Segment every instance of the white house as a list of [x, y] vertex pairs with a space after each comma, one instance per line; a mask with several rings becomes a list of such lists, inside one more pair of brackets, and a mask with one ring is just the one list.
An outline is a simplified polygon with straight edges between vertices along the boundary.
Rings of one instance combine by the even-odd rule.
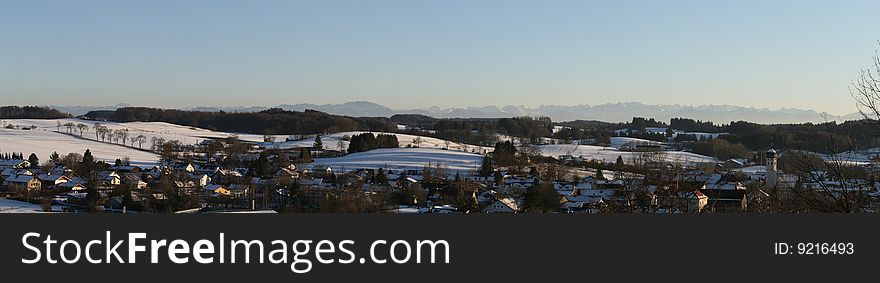
[[520, 207], [517, 201], [509, 197], [506, 197], [498, 199], [493, 203], [486, 207], [481, 211], [484, 213], [515, 213], [520, 211]]

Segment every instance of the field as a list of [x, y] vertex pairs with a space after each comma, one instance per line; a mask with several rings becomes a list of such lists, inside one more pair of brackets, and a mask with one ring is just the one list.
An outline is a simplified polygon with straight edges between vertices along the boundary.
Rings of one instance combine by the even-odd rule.
[[41, 206], [37, 204], [33, 204], [21, 201], [12, 200], [3, 198], [0, 198], [0, 213], [40, 213], [44, 211]]
[[372, 169], [382, 168], [386, 169], [405, 170], [418, 170], [422, 169], [429, 163], [439, 163], [453, 174], [455, 172], [461, 172], [462, 174], [479, 169], [482, 161], [482, 156], [480, 155], [455, 151], [421, 148], [398, 148], [396, 149], [380, 149], [352, 154], [340, 157], [316, 159], [312, 165], [314, 169], [324, 168], [328, 165], [336, 170], [344, 169], [349, 170], [365, 168]]
[[[545, 156], [556, 157], [563, 155], [567, 155], [577, 157], [581, 156], [588, 160], [598, 160], [606, 163], [611, 162], [616, 162], [619, 155], [625, 163], [630, 164], [639, 158], [642, 153], [636, 152], [621, 151], [613, 147], [608, 147], [584, 145], [567, 145], [548, 145], [540, 146], [541, 154]], [[695, 163], [710, 163], [717, 162], [716, 158], [696, 154], [688, 152], [672, 151], [665, 151], [658, 154], [663, 160], [671, 162], [694, 164]]]
[[[405, 134], [378, 132], [372, 132], [376, 135], [381, 134], [388, 134], [396, 136], [401, 147], [414, 147], [436, 149], [445, 149], [480, 154], [484, 154], [492, 151], [492, 147], [484, 147], [459, 143], [450, 141], [447, 146], [446, 140], [428, 137]], [[368, 132], [358, 131], [352, 132], [344, 132], [325, 135], [321, 136], [322, 144], [325, 149], [334, 150], [340, 150], [340, 144], [342, 149], [348, 149], [348, 142], [342, 138], [346, 136], [349, 137]], [[278, 148], [309, 147], [314, 144], [314, 138], [294, 141], [282, 141], [271, 143], [261, 143], [262, 146], [269, 148]], [[418, 144], [415, 142], [418, 138], [422, 141]]]
[[82, 154], [86, 149], [90, 149], [94, 157], [99, 160], [103, 160], [111, 163], [118, 158], [128, 157], [133, 165], [142, 166], [152, 166], [158, 162], [159, 157], [155, 154], [148, 152], [113, 144], [98, 142], [51, 131], [45, 129], [27, 130], [0, 129], [0, 152], [22, 152], [26, 158], [31, 153], [36, 153], [41, 161], [46, 161], [53, 152], [57, 152], [62, 156], [68, 153], [77, 153]]
[[[159, 158], [155, 154], [138, 150], [132, 147], [151, 148], [150, 139], [154, 137], [166, 140], [178, 140], [185, 144], [194, 144], [209, 138], [225, 138], [233, 135], [237, 136], [240, 140], [257, 143], [267, 148], [311, 147], [314, 142], [313, 138], [294, 141], [284, 141], [289, 136], [283, 135], [272, 136], [278, 142], [263, 142], [263, 135], [221, 132], [160, 122], [132, 122], [126, 123], [102, 122], [74, 119], [16, 119], [3, 121], [2, 125], [14, 125], [17, 129], [4, 129], [0, 134], [0, 152], [21, 152], [27, 155], [34, 151], [44, 161], [54, 150], [63, 155], [70, 152], [83, 153], [88, 147], [97, 158], [111, 162], [118, 158], [129, 157], [134, 165], [154, 165]], [[401, 147], [417, 146], [421, 148], [444, 149], [482, 154], [489, 152], [491, 148], [444, 141], [440, 139], [403, 134], [393, 134], [397, 136]], [[95, 141], [95, 134], [93, 126], [96, 122], [112, 130], [124, 129], [129, 131], [129, 137], [144, 135], [148, 140], [142, 145], [128, 143], [126, 147], [114, 144]], [[348, 143], [342, 137], [356, 135], [366, 132], [343, 132], [321, 136], [323, 147], [330, 150], [338, 150], [342, 139], [342, 147], [347, 149]], [[79, 138], [79, 132], [73, 131], [73, 136], [67, 134], [67, 129], [62, 126], [59, 133], [58, 123], [64, 124], [69, 122], [89, 126]], [[20, 128], [33, 126], [37, 128], [32, 130], [21, 130]], [[417, 138], [422, 140], [418, 144], [414, 143]]]
[[[118, 158], [128, 157], [133, 165], [150, 166], [157, 163], [158, 155], [137, 148], [151, 148], [150, 139], [154, 137], [166, 140], [178, 140], [185, 144], [194, 144], [209, 138], [224, 138], [234, 135], [242, 140], [257, 143], [266, 148], [310, 147], [315, 142], [313, 138], [291, 141], [286, 141], [287, 136], [273, 136], [276, 142], [263, 142], [263, 135], [221, 132], [160, 122], [133, 122], [127, 123], [99, 122], [75, 119], [18, 119], [2, 121], [2, 125], [13, 125], [16, 129], [3, 128], [0, 132], [0, 152], [20, 152], [27, 155], [34, 151], [41, 160], [46, 160], [51, 153], [56, 151], [62, 155], [69, 153], [81, 153], [89, 148], [96, 158], [110, 162]], [[356, 168], [376, 168], [380, 167], [421, 168], [428, 162], [447, 163], [452, 170], [472, 170], [480, 165], [480, 155], [491, 152], [492, 148], [464, 144], [428, 137], [395, 133], [402, 149], [387, 149], [354, 154], [338, 158], [317, 160], [335, 167]], [[587, 159], [601, 160], [605, 162], [614, 162], [619, 155], [628, 163], [636, 157], [636, 153], [618, 150], [621, 146], [635, 142], [653, 142], [639, 139], [623, 137], [612, 137], [610, 147], [562, 144], [540, 146], [542, 155], [556, 157], [563, 155], [582, 156]], [[94, 124], [99, 123], [112, 130], [125, 129], [129, 131], [129, 137], [143, 135], [148, 138], [146, 143], [121, 145], [95, 141]], [[323, 148], [333, 150], [346, 149], [349, 143], [343, 138], [366, 132], [343, 132], [321, 136]], [[715, 158], [684, 152], [664, 152], [663, 157], [667, 161], [692, 163], [715, 162]], [[67, 128], [56, 126], [70, 122], [89, 126], [81, 135], [75, 129], [72, 134], [67, 134]], [[22, 127], [37, 127], [31, 130], [21, 130]]]

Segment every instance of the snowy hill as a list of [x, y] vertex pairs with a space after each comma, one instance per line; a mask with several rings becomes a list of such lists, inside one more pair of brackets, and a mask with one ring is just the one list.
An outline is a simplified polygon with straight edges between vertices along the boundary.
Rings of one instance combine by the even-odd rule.
[[[381, 134], [395, 135], [397, 137], [400, 147], [404, 148], [413, 147], [435, 149], [445, 149], [480, 154], [484, 154], [493, 150], [493, 148], [459, 143], [450, 141], [447, 146], [446, 140], [429, 137], [403, 134], [380, 132], [371, 132], [376, 135]], [[368, 133], [363, 131], [356, 131], [352, 132], [343, 132], [320, 136], [324, 148], [330, 150], [348, 149], [348, 141], [343, 140], [343, 137], [347, 136], [351, 137], [359, 134]], [[314, 145], [314, 138], [312, 138], [295, 141], [289, 141], [269, 143], [265, 142], [259, 143], [262, 147], [285, 149], [297, 147], [309, 147]], [[421, 139], [420, 143], [416, 144], [415, 139]], [[340, 140], [341, 144], [342, 148], [340, 148]]]
[[68, 153], [82, 153], [89, 148], [96, 159], [112, 163], [116, 158], [130, 157], [132, 165], [143, 166], [151, 166], [157, 164], [159, 157], [155, 154], [113, 144], [98, 142], [51, 131], [45, 129], [29, 130], [4, 129], [0, 129], [0, 152], [22, 152], [26, 157], [31, 153], [36, 153], [41, 160], [46, 161], [53, 152], [57, 152], [62, 156]]
[[[563, 155], [578, 157], [582, 157], [588, 160], [598, 160], [604, 162], [616, 162], [618, 156], [622, 157], [625, 163], [630, 164], [643, 153], [635, 152], [621, 151], [613, 147], [608, 147], [585, 145], [573, 145], [565, 144], [563, 145], [545, 145], [539, 147], [542, 155], [558, 158]], [[661, 153], [662, 159], [669, 162], [688, 163], [713, 163], [719, 161], [715, 158], [687, 152], [673, 151], [665, 151]]]
[[319, 169], [325, 168], [329, 166], [337, 170], [343, 169], [350, 170], [365, 168], [372, 169], [384, 168], [384, 169], [407, 170], [421, 170], [429, 163], [441, 163], [452, 175], [456, 171], [463, 173], [478, 170], [482, 162], [482, 156], [480, 155], [455, 151], [421, 148], [398, 148], [396, 149], [378, 149], [365, 152], [356, 153], [340, 157], [332, 158], [323, 158], [317, 159], [311, 164], [312, 168]]
[[[185, 144], [194, 144], [209, 138], [226, 138], [234, 134], [241, 140], [257, 143], [267, 148], [311, 147], [315, 139], [309, 138], [297, 141], [285, 141], [286, 135], [273, 136], [278, 142], [271, 143], [263, 142], [263, 135], [227, 133], [161, 122], [134, 122], [122, 123], [72, 119], [12, 119], [3, 121], [3, 125], [14, 125], [19, 128], [36, 126], [34, 130], [9, 129], [3, 128], [0, 132], [0, 152], [21, 152], [27, 155], [34, 151], [41, 160], [46, 160], [54, 150], [63, 155], [70, 153], [82, 153], [89, 148], [96, 158], [110, 162], [118, 158], [129, 157], [134, 165], [149, 166], [156, 164], [159, 157], [152, 153], [135, 149], [139, 146], [149, 150], [151, 145], [150, 140], [154, 137], [166, 140], [178, 140]], [[442, 149], [479, 154], [490, 152], [492, 148], [449, 142], [441, 139], [404, 134], [384, 133], [396, 135], [401, 147], [417, 147], [431, 149]], [[144, 135], [147, 140], [143, 145], [127, 143], [127, 146], [95, 141], [95, 132], [93, 126], [97, 122], [111, 130], [129, 130], [129, 137]], [[340, 140], [344, 149], [348, 149], [348, 141], [341, 140], [345, 136], [352, 136], [366, 132], [344, 132], [321, 136], [324, 149], [339, 150]], [[74, 136], [68, 135], [65, 127], [60, 127], [61, 134], [58, 130], [58, 123], [62, 124], [68, 123], [83, 124], [88, 126], [81, 137], [74, 129]], [[416, 139], [422, 140], [417, 144]]]

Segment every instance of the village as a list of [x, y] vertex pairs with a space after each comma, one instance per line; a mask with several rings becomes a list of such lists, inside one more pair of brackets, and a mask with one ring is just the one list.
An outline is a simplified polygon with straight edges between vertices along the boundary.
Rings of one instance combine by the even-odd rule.
[[[278, 212], [419, 213], [583, 213], [619, 212], [634, 213], [698, 213], [875, 211], [880, 196], [879, 167], [876, 162], [852, 164], [845, 160], [823, 160], [816, 163], [812, 156], [798, 151], [779, 152], [772, 148], [752, 154], [757, 158], [703, 159], [682, 159], [681, 144], [671, 139], [663, 143], [624, 137], [613, 139], [625, 141], [615, 151], [605, 150], [602, 159], [574, 149], [548, 154], [562, 146], [560, 141], [539, 140], [535, 145], [521, 138], [497, 142], [494, 147], [484, 147], [437, 141], [434, 148], [421, 148], [429, 138], [365, 132], [324, 143], [321, 135], [302, 136], [283, 141], [267, 136], [257, 142], [242, 140], [235, 136], [206, 138], [194, 144], [153, 139], [144, 150], [145, 136], [131, 137], [127, 150], [137, 149], [157, 154], [159, 160], [154, 164], [133, 162], [125, 155], [111, 162], [96, 159], [88, 148], [82, 153], [55, 152], [44, 158], [36, 154], [12, 153], [0, 154], [0, 193], [13, 209], [18, 205], [29, 212], [182, 213], [274, 213]], [[88, 130], [95, 130], [95, 142], [126, 134], [110, 131], [110, 138], [101, 137], [107, 128], [57, 123], [54, 134], [83, 138]], [[786, 173], [780, 166], [780, 159], [786, 159], [787, 168], [798, 168]], [[7, 131], [39, 131], [35, 125], [32, 129], [11, 128]], [[368, 162], [336, 162], [358, 157]], [[402, 153], [418, 157], [415, 161], [406, 159]], [[405, 146], [398, 138], [409, 138]], [[438, 157], [435, 163], [425, 157]], [[580, 140], [569, 143], [596, 142]]]

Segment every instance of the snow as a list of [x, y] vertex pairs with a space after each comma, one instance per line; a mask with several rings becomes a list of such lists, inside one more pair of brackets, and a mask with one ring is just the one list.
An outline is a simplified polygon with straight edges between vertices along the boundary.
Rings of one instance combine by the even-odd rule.
[[624, 146], [630, 144], [652, 144], [659, 145], [659, 142], [643, 139], [627, 137], [610, 137], [610, 143], [611, 141], [610, 147], [614, 148], [619, 149]]
[[0, 198], [0, 213], [42, 213], [44, 212], [41, 206], [37, 204], [33, 204], [26, 202]]
[[[436, 138], [414, 135], [393, 133], [381, 132], [371, 132], [375, 135], [383, 134], [396, 135], [400, 147], [414, 147], [436, 149], [447, 149], [446, 140]], [[355, 131], [351, 132], [343, 132], [325, 135], [321, 136], [322, 145], [324, 149], [333, 150], [340, 150], [339, 141], [342, 140], [342, 149], [348, 149], [349, 142], [341, 139], [346, 136], [350, 137], [369, 132], [361, 131]], [[311, 147], [314, 143], [314, 137], [301, 140], [293, 141], [286, 141], [270, 143], [262, 142], [260, 145], [267, 148], [276, 148], [285, 149], [299, 147]], [[469, 145], [450, 141], [448, 150], [467, 152], [471, 153], [484, 154], [493, 150], [493, 148], [473, 145]], [[420, 138], [422, 142], [417, 145], [414, 141], [416, 138]]]
[[[0, 129], [0, 152], [21, 152], [26, 155], [34, 151], [44, 161], [54, 150], [63, 155], [73, 152], [80, 154], [89, 148], [97, 159], [111, 162], [118, 158], [129, 157], [133, 165], [148, 166], [155, 165], [159, 158], [155, 154], [130, 147], [95, 141], [93, 125], [99, 123], [112, 130], [127, 129], [130, 137], [145, 135], [148, 141], [142, 146], [149, 149], [151, 137], [155, 137], [167, 140], [178, 140], [185, 144], [194, 144], [209, 138], [226, 138], [235, 133], [221, 132], [160, 122], [137, 122], [123, 123], [70, 119], [19, 119], [3, 120], [3, 124], [13, 124], [21, 127], [36, 126], [36, 130], [24, 130]], [[452, 142], [448, 143], [449, 150], [440, 150], [447, 148], [447, 141], [435, 138], [405, 134], [374, 132], [374, 134], [392, 134], [397, 136], [401, 149], [385, 149], [330, 159], [321, 159], [317, 161], [353, 168], [357, 167], [378, 168], [393, 163], [399, 167], [420, 169], [428, 162], [447, 162], [452, 170], [464, 169], [473, 170], [480, 166], [481, 155], [492, 151], [492, 147], [485, 147]], [[630, 142], [653, 142], [641, 139], [625, 137], [613, 137], [611, 147], [565, 144], [540, 146], [544, 155], [556, 157], [563, 155], [581, 156], [591, 159], [613, 162], [621, 155], [628, 163], [636, 153], [619, 151], [618, 148]], [[272, 136], [280, 142], [265, 143], [262, 135], [246, 134], [236, 134], [240, 140], [255, 142], [268, 148], [312, 147], [314, 138], [292, 141], [283, 141], [287, 136]], [[340, 139], [342, 148], [347, 149], [349, 143], [342, 138], [367, 132], [356, 131], [330, 134], [321, 136], [324, 149], [339, 150]], [[713, 158], [685, 152], [669, 151], [664, 154], [665, 160], [687, 162], [715, 162]], [[81, 138], [57, 132], [58, 122], [62, 124], [70, 122], [89, 126]], [[417, 146], [413, 141], [417, 138], [421, 138], [418, 148], [407, 148]], [[66, 132], [66, 128], [61, 126], [61, 132]], [[498, 136], [502, 140], [510, 137]]]
[[152, 153], [109, 143], [97, 142], [43, 129], [31, 130], [16, 130], [1, 128], [0, 133], [0, 152], [22, 152], [26, 158], [31, 153], [36, 153], [42, 162], [48, 159], [54, 151], [63, 156], [69, 153], [77, 153], [82, 154], [89, 148], [96, 159], [112, 163], [118, 158], [129, 157], [133, 166], [151, 166], [157, 164], [158, 156]]
[[[209, 138], [227, 138], [234, 133], [220, 132], [194, 127], [161, 122], [133, 122], [123, 123], [99, 121], [75, 119], [76, 118], [68, 118], [66, 119], [19, 119], [3, 120], [4, 124], [10, 124], [22, 126], [37, 126], [40, 130], [53, 131], [57, 131], [57, 122], [64, 124], [70, 122], [76, 124], [84, 124], [90, 127], [84, 132], [83, 137], [87, 138], [94, 139], [95, 135], [93, 125], [97, 123], [107, 127], [109, 130], [125, 129], [129, 130], [129, 137], [134, 137], [142, 134], [147, 137], [147, 141], [144, 145], [145, 147], [149, 146], [149, 140], [153, 137], [162, 138], [166, 140], [178, 140], [184, 144], [194, 144]], [[263, 135], [247, 134], [236, 134], [240, 140], [255, 142], [261, 142], [263, 139]], [[62, 126], [61, 131], [66, 133], [67, 129]]]
[[834, 155], [830, 154], [816, 154], [824, 160], [831, 162], [837, 162], [849, 164], [854, 165], [865, 165], [870, 164], [876, 160], [880, 160], [880, 148], [865, 149], [867, 150], [850, 151], [839, 153]]
[[[710, 138], [714, 139], [720, 136], [728, 133], [717, 133], [695, 132], [688, 132], [680, 130], [673, 130], [673, 139], [679, 135], [692, 135], [696, 136], [701, 139], [705, 139]], [[668, 129], [669, 128], [650, 127], [645, 128], [645, 133], [656, 134], [666, 134]], [[631, 129], [626, 128], [622, 129], [615, 130], [612, 132], [619, 135], [623, 135], [631, 131], [629, 130]]]
[[[577, 157], [581, 156], [588, 160], [598, 160], [604, 162], [615, 162], [618, 156], [622, 157], [625, 163], [632, 163], [634, 159], [645, 153], [639, 152], [635, 152], [621, 151], [613, 147], [609, 147], [586, 145], [571, 145], [565, 144], [563, 145], [549, 145], [539, 146], [541, 151], [541, 155], [558, 158], [563, 155], [567, 155]], [[686, 163], [714, 163], [719, 161], [715, 158], [687, 152], [675, 151], [664, 151], [659, 153], [664, 161]]]
[[[94, 140], [95, 135], [93, 125], [99, 123], [111, 130], [125, 129], [129, 131], [129, 137], [144, 135], [148, 140], [143, 144], [143, 148], [149, 148], [153, 137], [161, 138], [167, 141], [178, 140], [185, 144], [194, 144], [210, 138], [226, 138], [235, 134], [240, 140], [258, 143], [267, 148], [311, 147], [314, 142], [314, 137], [296, 141], [283, 141], [289, 136], [285, 135], [272, 136], [281, 142], [267, 143], [263, 141], [263, 135], [227, 133], [161, 122], [134, 122], [122, 123], [97, 121], [68, 118], [69, 119], [15, 119], [3, 120], [2, 126], [11, 124], [20, 127], [37, 126], [35, 130], [16, 130], [3, 128], [0, 132], [0, 152], [21, 152], [27, 155], [33, 151], [44, 161], [54, 150], [63, 155], [70, 153], [81, 153], [90, 148], [95, 158], [111, 162], [118, 158], [129, 157], [133, 165], [144, 166], [156, 165], [159, 157], [152, 153], [138, 150], [129, 146], [123, 146]], [[401, 147], [417, 146], [421, 148], [436, 149], [447, 149], [447, 142], [441, 139], [405, 134], [374, 132], [374, 134], [396, 134]], [[339, 150], [339, 141], [344, 137], [367, 133], [362, 131], [329, 134], [320, 136], [325, 149]], [[491, 147], [475, 146], [449, 141], [448, 150], [484, 154], [491, 151]], [[64, 123], [86, 124], [89, 128], [82, 134], [82, 138], [66, 134], [67, 129], [62, 126], [59, 134], [57, 124]], [[346, 150], [349, 142], [342, 140], [342, 145]], [[417, 145], [413, 142], [418, 138], [423, 141]]]
[[370, 151], [351, 154], [341, 157], [316, 159], [311, 165], [315, 169], [331, 167], [337, 170], [344, 168], [346, 170], [363, 169], [376, 169], [381, 168], [399, 170], [421, 170], [429, 163], [440, 163], [451, 174], [457, 171], [463, 173], [478, 170], [484, 158], [480, 155], [455, 151], [421, 148], [392, 148], [390, 149], [378, 149]]

